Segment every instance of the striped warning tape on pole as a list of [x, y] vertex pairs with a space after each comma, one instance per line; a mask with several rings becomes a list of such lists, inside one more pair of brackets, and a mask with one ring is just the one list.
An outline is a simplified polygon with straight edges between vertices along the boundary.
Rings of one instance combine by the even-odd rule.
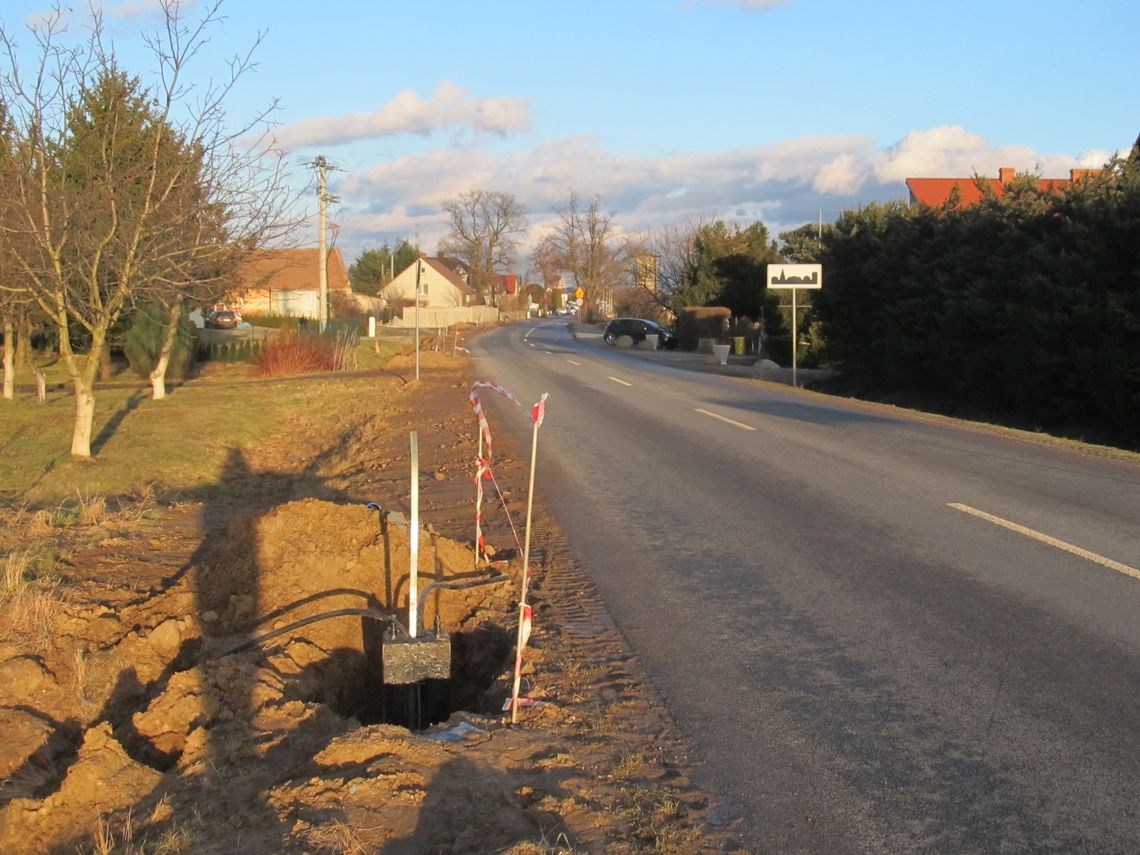
[[479, 389], [484, 388], [494, 391], [516, 404], [521, 409], [525, 409], [519, 399], [503, 387], [489, 381], [478, 380], [473, 383], [470, 395], [470, 405], [476, 417], [479, 427], [479, 451], [477, 458], [475, 479], [476, 491], [475, 535], [475, 565], [479, 564], [480, 558], [486, 561], [486, 546], [481, 527], [482, 516], [483, 478], [493, 478], [491, 467], [492, 453], [492, 439], [489, 424], [479, 396]]
[[470, 404], [478, 422], [482, 438], [486, 445], [486, 457], [489, 461], [492, 457], [492, 439], [489, 425], [478, 392], [479, 388], [486, 388], [496, 392], [511, 401], [519, 407], [525, 409], [517, 397], [503, 387], [489, 381], [478, 380], [473, 383], [470, 395]]

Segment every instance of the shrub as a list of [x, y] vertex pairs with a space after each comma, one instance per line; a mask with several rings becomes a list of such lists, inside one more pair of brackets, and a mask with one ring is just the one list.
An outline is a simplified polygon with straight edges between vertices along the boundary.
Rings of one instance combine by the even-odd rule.
[[266, 342], [258, 353], [256, 363], [260, 373], [275, 376], [335, 370], [337, 366], [337, 354], [335, 341], [321, 336], [284, 332], [275, 339]]
[[688, 350], [696, 350], [700, 338], [714, 338], [718, 340], [724, 337], [732, 315], [730, 309], [723, 307], [685, 307], [678, 316], [677, 329], [678, 339], [682, 348]]
[[[163, 324], [157, 319], [162, 316], [158, 310], [142, 309], [134, 314], [133, 321], [124, 338], [123, 350], [132, 371], [140, 377], [147, 379], [157, 364], [165, 332]], [[167, 370], [167, 379], [184, 379], [192, 371], [197, 350], [195, 329], [185, 312], [178, 322], [178, 328]]]

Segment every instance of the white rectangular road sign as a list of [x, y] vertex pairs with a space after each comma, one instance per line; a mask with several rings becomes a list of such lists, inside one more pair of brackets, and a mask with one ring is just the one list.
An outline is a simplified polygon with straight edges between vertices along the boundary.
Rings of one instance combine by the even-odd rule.
[[772, 289], [820, 289], [822, 285], [822, 264], [768, 264], [766, 275], [766, 287]]

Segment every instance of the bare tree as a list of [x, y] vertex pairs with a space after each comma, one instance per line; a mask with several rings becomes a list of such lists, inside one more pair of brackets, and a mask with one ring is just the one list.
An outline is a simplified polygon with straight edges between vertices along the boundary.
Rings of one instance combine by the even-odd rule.
[[571, 191], [567, 204], [559, 213], [560, 219], [553, 232], [542, 238], [534, 256], [544, 265], [555, 264], [559, 269], [571, 272], [585, 295], [586, 305], [592, 310], [612, 306], [613, 292], [621, 283], [623, 277], [630, 275], [630, 248], [616, 235], [612, 225], [612, 216], [601, 211], [601, 197], [595, 196], [584, 210], [580, 209], [576, 193]]
[[528, 226], [526, 207], [512, 194], [496, 191], [475, 190], [462, 194], [456, 199], [444, 201], [443, 208], [448, 216], [448, 235], [440, 242], [439, 251], [458, 257], [468, 265], [471, 271], [471, 284], [481, 299], [487, 301], [490, 277], [497, 270], [505, 270], [513, 260], [518, 244], [519, 237]]
[[[27, 290], [19, 287], [14, 280], [10, 255], [0, 245], [0, 328], [4, 339], [3, 362], [3, 398], [11, 401], [14, 397], [17, 331], [16, 326], [17, 314], [25, 307], [28, 300]], [[14, 163], [13, 154], [13, 144], [5, 106], [0, 102], [0, 222], [10, 215], [12, 199], [11, 193]]]
[[698, 261], [696, 249], [697, 237], [708, 224], [700, 220], [681, 223], [670, 223], [643, 235], [631, 242], [632, 251], [639, 256], [653, 259], [653, 276], [636, 276], [635, 287], [660, 306], [675, 312], [679, 310], [679, 305], [693, 278]]
[[[22, 74], [16, 42], [0, 27], [0, 42], [9, 66], [0, 77], [0, 96], [11, 111], [15, 167], [13, 216], [0, 221], [0, 243], [13, 255], [22, 284], [59, 331], [60, 351], [76, 393], [76, 415], [71, 454], [90, 457], [95, 398], [94, 383], [111, 327], [138, 302], [166, 305], [175, 323], [188, 296], [220, 289], [240, 255], [288, 229], [286, 213], [291, 201], [282, 170], [283, 159], [260, 142], [246, 143], [255, 128], [263, 128], [269, 109], [236, 129], [227, 124], [224, 104], [236, 81], [252, 68], [251, 53], [233, 59], [223, 80], [197, 90], [185, 81], [186, 69], [207, 40], [207, 33], [221, 22], [219, 1], [209, 5], [196, 22], [184, 20], [178, 0], [159, 0], [164, 23], [148, 43], [155, 61], [153, 87], [122, 71], [101, 40], [102, 25], [97, 15], [87, 42], [76, 48], [64, 48], [60, 10], [41, 27], [33, 30], [38, 61], [27, 77]], [[152, 378], [156, 397], [161, 397], [160, 378]]]

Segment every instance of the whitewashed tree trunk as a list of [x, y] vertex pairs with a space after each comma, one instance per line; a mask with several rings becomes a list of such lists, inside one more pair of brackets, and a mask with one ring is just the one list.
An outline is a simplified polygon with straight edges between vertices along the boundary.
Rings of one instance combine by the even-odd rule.
[[163, 342], [160, 351], [158, 361], [149, 376], [152, 386], [152, 400], [164, 399], [166, 395], [165, 378], [176, 338], [184, 302], [182, 295], [178, 295], [170, 309], [167, 325], [164, 332]]
[[15, 326], [10, 317], [6, 316], [3, 320], [4, 349], [3, 354], [3, 398], [7, 400], [14, 400], [14, 380], [15, 366], [14, 362], [15, 346]]
[[73, 457], [90, 458], [95, 406], [95, 397], [93, 389], [93, 380], [86, 377], [77, 377], [74, 382], [76, 401], [76, 414], [71, 451]]
[[[96, 399], [94, 386], [100, 371], [100, 362], [104, 349], [107, 327], [103, 326], [92, 330], [92, 338], [90, 350], [84, 363], [73, 353], [68, 342], [66, 360], [75, 391], [76, 405], [76, 413], [71, 450], [72, 457], [91, 458], [94, 415]], [[61, 325], [61, 339], [67, 336], [66, 320]]]

